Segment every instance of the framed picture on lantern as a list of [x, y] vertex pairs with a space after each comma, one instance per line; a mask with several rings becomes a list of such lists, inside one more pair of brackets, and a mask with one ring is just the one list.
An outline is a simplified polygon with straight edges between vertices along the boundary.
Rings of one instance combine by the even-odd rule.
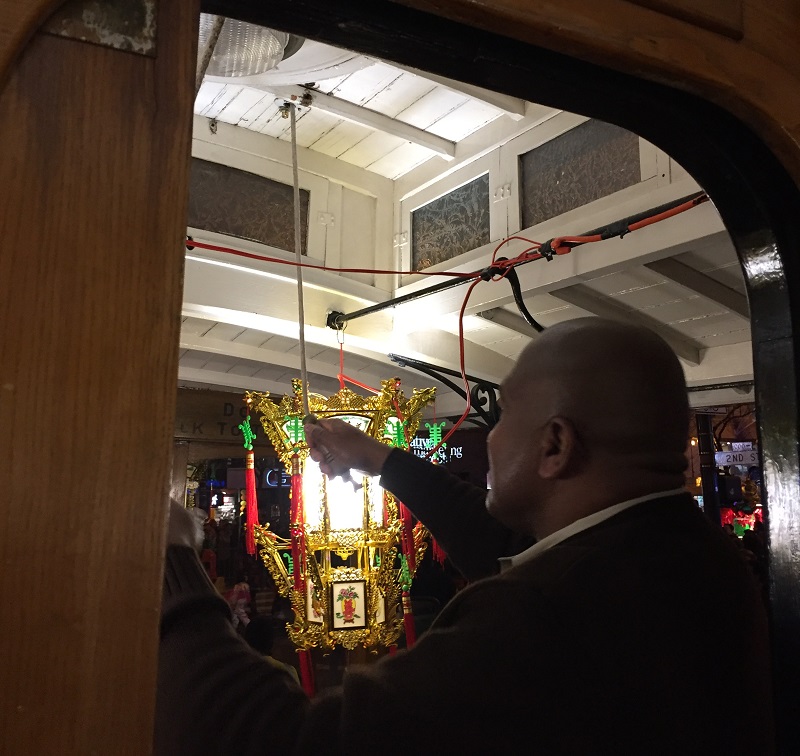
[[362, 580], [332, 582], [332, 626], [333, 630], [357, 629], [366, 627], [367, 618], [366, 603], [366, 582]]
[[313, 582], [311, 578], [307, 578], [306, 583], [306, 616], [308, 621], [313, 623], [320, 624], [324, 624], [324, 617], [323, 613], [324, 609], [321, 599], [314, 587]]

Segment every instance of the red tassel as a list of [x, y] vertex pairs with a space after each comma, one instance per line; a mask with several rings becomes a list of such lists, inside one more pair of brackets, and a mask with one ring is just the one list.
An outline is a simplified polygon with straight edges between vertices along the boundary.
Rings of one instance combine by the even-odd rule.
[[432, 556], [433, 560], [443, 566], [447, 556], [446, 552], [444, 550], [435, 538], [432, 538]]
[[409, 570], [413, 574], [416, 569], [414, 540], [413, 533], [413, 518], [409, 509], [399, 501], [399, 512], [402, 523], [402, 529], [401, 542], [402, 552], [408, 561]]
[[247, 554], [256, 555], [256, 546], [254, 536], [254, 527], [258, 525], [258, 511], [255, 474], [254, 465], [254, 451], [248, 450], [246, 457], [246, 548]]
[[308, 697], [311, 698], [315, 695], [315, 686], [314, 671], [310, 651], [305, 649], [298, 650], [299, 659], [300, 673], [302, 686]]
[[403, 591], [402, 594], [403, 619], [406, 638], [406, 647], [410, 648], [416, 643], [416, 631], [410, 596], [409, 591]]
[[305, 595], [304, 576], [305, 539], [303, 495], [299, 457], [295, 454], [292, 459], [290, 528], [291, 538], [291, 548], [293, 564], [293, 581], [295, 589]]

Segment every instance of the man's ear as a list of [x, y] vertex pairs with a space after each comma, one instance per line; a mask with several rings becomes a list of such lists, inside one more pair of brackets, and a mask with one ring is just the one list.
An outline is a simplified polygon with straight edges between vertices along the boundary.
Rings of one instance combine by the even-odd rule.
[[556, 416], [549, 419], [543, 428], [540, 438], [540, 450], [538, 472], [539, 476], [544, 479], [556, 479], [565, 477], [575, 465], [579, 442], [576, 430], [571, 421], [566, 418]]

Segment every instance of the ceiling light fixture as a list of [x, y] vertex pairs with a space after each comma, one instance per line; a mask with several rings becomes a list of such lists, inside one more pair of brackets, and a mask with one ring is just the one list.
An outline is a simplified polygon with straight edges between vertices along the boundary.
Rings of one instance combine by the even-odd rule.
[[[206, 73], [211, 76], [226, 77], [240, 77], [256, 75], [275, 68], [278, 64], [298, 50], [304, 40], [287, 33], [228, 18], [226, 18], [218, 39]], [[203, 50], [211, 36], [215, 17], [210, 14], [201, 14], [199, 30], [199, 49]]]

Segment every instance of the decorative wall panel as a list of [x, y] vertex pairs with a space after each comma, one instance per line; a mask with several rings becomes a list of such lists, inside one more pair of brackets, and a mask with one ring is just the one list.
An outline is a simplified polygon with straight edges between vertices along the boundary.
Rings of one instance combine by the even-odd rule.
[[472, 249], [482, 246], [490, 241], [490, 224], [489, 175], [486, 174], [412, 212], [412, 264], [415, 269], [422, 269], [453, 258]]
[[[192, 157], [191, 168], [188, 219], [187, 226], [258, 242], [289, 252], [294, 253], [294, 220], [293, 187], [255, 174]], [[307, 254], [309, 191], [300, 189], [302, 253]]]
[[527, 228], [640, 182], [641, 176], [638, 135], [599, 120], [591, 120], [520, 156], [522, 229]]

